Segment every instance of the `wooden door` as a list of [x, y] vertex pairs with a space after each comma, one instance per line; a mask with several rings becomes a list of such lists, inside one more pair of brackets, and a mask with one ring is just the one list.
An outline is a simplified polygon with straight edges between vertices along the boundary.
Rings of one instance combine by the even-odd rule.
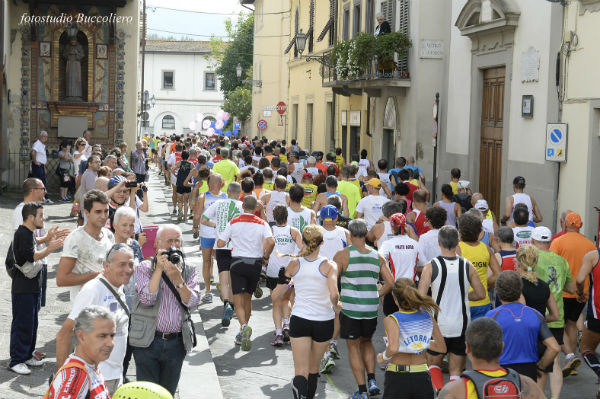
[[479, 189], [488, 203], [490, 208], [498, 218], [501, 202], [500, 194], [501, 190], [502, 164], [503, 129], [504, 96], [505, 74], [505, 67], [488, 69], [484, 71], [483, 82], [482, 110], [480, 156], [480, 166]]

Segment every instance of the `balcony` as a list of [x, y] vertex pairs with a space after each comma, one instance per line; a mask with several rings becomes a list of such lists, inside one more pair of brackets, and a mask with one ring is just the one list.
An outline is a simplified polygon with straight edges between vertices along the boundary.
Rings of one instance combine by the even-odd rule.
[[322, 59], [322, 87], [331, 87], [334, 93], [345, 96], [367, 94], [373, 97], [380, 97], [384, 88], [395, 90], [399, 96], [411, 85], [408, 59], [410, 40], [405, 36], [396, 32], [376, 39], [369, 35], [361, 34], [353, 40], [340, 43], [333, 49], [323, 54]]

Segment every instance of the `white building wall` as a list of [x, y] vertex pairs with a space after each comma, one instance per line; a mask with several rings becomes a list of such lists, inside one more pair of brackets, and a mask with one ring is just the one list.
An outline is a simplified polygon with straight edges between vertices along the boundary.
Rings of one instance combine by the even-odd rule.
[[[210, 61], [205, 58], [206, 54], [199, 53], [189, 54], [181, 54], [165, 52], [146, 53], [144, 77], [145, 81], [144, 90], [148, 90], [150, 97], [155, 96], [156, 102], [155, 106], [148, 110], [150, 125], [149, 131], [158, 134], [180, 134], [188, 129], [190, 122], [195, 121], [197, 113], [202, 113], [205, 117], [210, 116], [214, 118], [223, 105], [223, 94], [220, 90], [219, 82], [215, 74], [216, 84], [215, 90], [205, 90], [205, 73], [213, 72], [210, 67]], [[163, 71], [174, 71], [174, 89], [163, 89]], [[175, 119], [175, 129], [162, 129], [162, 118], [166, 115], [172, 115]], [[197, 122], [197, 131], [201, 126]]]

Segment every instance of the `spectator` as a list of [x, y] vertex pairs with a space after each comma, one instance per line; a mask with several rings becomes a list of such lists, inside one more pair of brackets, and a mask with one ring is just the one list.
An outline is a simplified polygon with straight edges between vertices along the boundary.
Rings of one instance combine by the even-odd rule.
[[65, 140], [63, 140], [60, 145], [60, 150], [58, 154], [59, 158], [59, 164], [57, 170], [57, 174], [60, 180], [60, 200], [64, 202], [70, 201], [71, 198], [67, 195], [70, 188], [74, 188], [73, 176], [71, 176], [72, 172], [74, 158], [70, 151], [71, 149], [71, 143]]
[[109, 359], [114, 346], [114, 336], [116, 329], [116, 322], [114, 313], [99, 306], [89, 306], [81, 311], [75, 321], [72, 335], [77, 339], [76, 351], [70, 355], [56, 374], [46, 394], [48, 399], [75, 398], [88, 397], [93, 392], [95, 399], [109, 399], [110, 395], [99, 367], [100, 363]]
[[136, 366], [136, 380], [141, 381], [149, 381], [164, 386], [172, 395], [176, 391], [184, 358], [196, 344], [195, 333], [190, 313], [199, 304], [200, 292], [195, 266], [187, 265], [182, 256], [179, 262], [172, 263], [166, 253], [172, 246], [180, 251], [182, 244], [182, 231], [175, 225], [162, 225], [157, 232], [155, 246], [157, 253], [153, 260], [141, 262], [136, 271], [136, 291], [138, 296], [135, 300], [132, 315], [132, 329], [141, 333], [130, 337], [130, 343], [134, 348], [134, 358]]
[[80, 192], [81, 199], [86, 193], [94, 188], [96, 180], [98, 177], [98, 172], [101, 167], [101, 161], [99, 156], [95, 154], [90, 157], [87, 162], [87, 168], [81, 177]]
[[114, 236], [112, 232], [104, 227], [108, 218], [108, 206], [109, 200], [105, 193], [98, 190], [90, 190], [84, 197], [83, 207], [87, 218], [86, 224], [70, 233], [65, 241], [62, 255], [57, 268], [56, 281], [58, 286], [70, 287], [70, 299], [74, 300], [82, 285], [98, 276], [102, 270], [106, 254], [114, 242]]
[[99, 306], [111, 312], [115, 316], [116, 331], [113, 348], [108, 359], [106, 359], [99, 364], [99, 369], [105, 379], [106, 386], [111, 396], [122, 383], [123, 359], [126, 353], [129, 318], [129, 310], [125, 304], [125, 295], [122, 287], [129, 282], [134, 269], [134, 255], [130, 246], [123, 243], [117, 243], [112, 246], [105, 255], [103, 273], [84, 285], [73, 302], [71, 310], [56, 337], [57, 365], [63, 364], [68, 356], [69, 343], [76, 327], [76, 319], [83, 310], [90, 306]]
[[379, 13], [378, 13], [376, 17], [377, 22], [378, 24], [375, 30], [374, 34], [376, 37], [380, 35], [384, 35], [390, 33], [391, 33], [391, 28], [389, 22], [384, 20], [383, 14]]
[[132, 152], [131, 156], [132, 160], [132, 169], [136, 176], [136, 180], [139, 184], [145, 182], [146, 178], [146, 158], [145, 154], [143, 150], [143, 145], [141, 141], [136, 142], [136, 151]]
[[9, 249], [9, 257], [12, 252], [13, 262], [11, 291], [12, 303], [12, 319], [10, 339], [10, 357], [9, 368], [17, 374], [30, 374], [31, 370], [26, 366], [42, 367], [42, 361], [34, 358], [34, 354], [38, 327], [38, 316], [41, 292], [43, 259], [63, 245], [64, 236], [52, 235], [48, 242], [48, 246], [41, 250], [36, 250], [35, 230], [43, 229], [44, 225], [43, 206], [38, 202], [27, 202], [22, 207], [22, 213], [23, 222], [16, 231], [13, 237], [13, 241]]
[[[47, 162], [46, 145], [45, 145], [48, 139], [48, 133], [42, 130], [39, 134], [38, 139], [32, 146], [31, 157], [32, 162], [31, 167], [31, 176], [38, 178], [43, 182], [44, 186], [46, 186], [46, 164]], [[49, 198], [46, 191], [45, 196], [45, 201], [48, 205], [54, 203]]]

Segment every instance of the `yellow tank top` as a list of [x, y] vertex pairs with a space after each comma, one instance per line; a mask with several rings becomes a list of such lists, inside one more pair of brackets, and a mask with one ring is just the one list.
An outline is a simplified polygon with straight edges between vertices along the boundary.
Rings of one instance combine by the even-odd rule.
[[208, 192], [208, 190], [209, 190], [207, 181], [202, 181], [202, 185], [201, 185], [198, 190], [200, 195], [201, 194]]
[[488, 211], [486, 215], [485, 214], [486, 219], [488, 219], [493, 220], [493, 216], [492, 211], [488, 209]]
[[453, 194], [455, 195], [458, 194], [458, 182], [450, 181], [449, 184], [451, 186]]
[[311, 207], [313, 202], [316, 200], [317, 194], [317, 186], [312, 184], [301, 184], [304, 188], [305, 193], [302, 201], [302, 205], [306, 207]]
[[342, 166], [343, 168], [344, 159], [342, 155], [336, 155], [336, 162], [338, 166], [338, 167], [341, 171]]
[[[487, 273], [490, 262], [490, 255], [486, 244], [479, 242], [476, 246], [472, 246], [463, 242], [459, 242], [462, 256], [471, 262], [477, 271], [478, 274], [486, 293], [486, 297], [484, 299], [477, 301], [470, 301], [470, 306], [473, 307], [486, 305], [490, 303], [487, 287], [488, 287], [487, 277]], [[471, 292], [472, 288], [470, 287], [469, 291]]]
[[274, 184], [273, 181], [265, 181], [264, 185], [263, 183], [263, 187], [265, 190], [272, 191], [273, 191]]

